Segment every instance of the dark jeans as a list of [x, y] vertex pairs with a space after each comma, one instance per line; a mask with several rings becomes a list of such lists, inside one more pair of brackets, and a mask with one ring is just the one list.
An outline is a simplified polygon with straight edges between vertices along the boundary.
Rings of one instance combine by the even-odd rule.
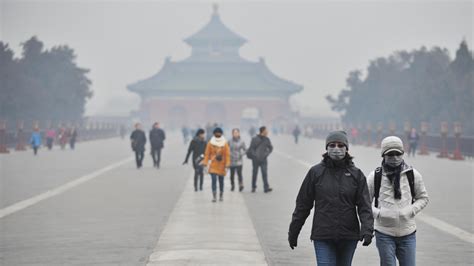
[[416, 232], [406, 236], [400, 237], [395, 237], [375, 231], [376, 241], [376, 245], [379, 253], [380, 261], [381, 266], [397, 266], [397, 258], [400, 266], [416, 266]]
[[198, 179], [199, 181], [199, 189], [202, 190], [203, 186], [203, 181], [204, 173], [203, 168], [202, 166], [194, 165], [194, 187], [196, 191], [198, 188]]
[[71, 138], [69, 145], [70, 143], [70, 147], [73, 151], [75, 148], [75, 144], [76, 140], [72, 139]]
[[237, 173], [238, 177], [239, 186], [242, 187], [243, 185], [242, 167], [242, 165], [238, 166], [231, 166], [230, 169], [230, 175], [231, 185], [233, 188], [235, 184], [234, 179], [235, 181], [235, 173]]
[[51, 150], [53, 145], [54, 139], [52, 138], [48, 138], [46, 139], [47, 141], [47, 146], [49, 150]]
[[219, 182], [219, 188], [221, 193], [223, 193], [224, 189], [224, 176], [220, 176], [216, 174], [211, 174], [212, 182], [212, 192], [215, 193], [217, 192], [217, 178]]
[[253, 165], [252, 174], [252, 187], [254, 190], [257, 186], [256, 184], [257, 180], [258, 170], [260, 167], [262, 176], [264, 186], [264, 190], [267, 190], [269, 187], [267, 173], [268, 175], [267, 168], [268, 166], [267, 159], [263, 160], [265, 161], [252, 160], [252, 167]]
[[34, 155], [38, 155], [37, 154], [39, 148], [40, 147], [36, 146], [31, 147], [33, 148], [34, 154]]
[[151, 154], [154, 164], [154, 166], [158, 167], [160, 166], [161, 156], [161, 152], [162, 148], [154, 147], [153, 146], [151, 150]]
[[317, 266], [351, 266], [353, 257], [357, 246], [358, 240], [315, 240], [313, 242], [316, 256]]
[[408, 155], [411, 156], [409, 155], [415, 156], [416, 154], [417, 144], [416, 142], [414, 143], [409, 143], [409, 150]]
[[144, 156], [144, 150], [138, 150], [140, 151], [135, 151], [135, 154], [136, 164], [138, 168], [142, 167], [142, 164]]

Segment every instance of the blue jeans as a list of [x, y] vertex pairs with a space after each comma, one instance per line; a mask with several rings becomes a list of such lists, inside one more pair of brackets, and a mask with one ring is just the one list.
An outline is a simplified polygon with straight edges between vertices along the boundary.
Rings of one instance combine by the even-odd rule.
[[212, 191], [214, 194], [217, 190], [217, 178], [219, 181], [219, 188], [221, 193], [223, 193], [224, 187], [224, 176], [220, 176], [216, 174], [211, 174], [212, 182]]
[[397, 266], [396, 260], [398, 259], [400, 266], [416, 266], [416, 232], [406, 236], [400, 237], [395, 237], [375, 231], [376, 241], [376, 245], [379, 253], [380, 261], [380, 266]]
[[357, 240], [315, 240], [313, 242], [316, 255], [317, 266], [351, 266], [353, 257], [358, 242]]
[[258, 161], [256, 159], [252, 160], [252, 167], [253, 165], [252, 172], [252, 188], [256, 190], [257, 184], [257, 180], [258, 170], [260, 167], [265, 191], [269, 189], [268, 176], [268, 163], [266, 158], [264, 161]]

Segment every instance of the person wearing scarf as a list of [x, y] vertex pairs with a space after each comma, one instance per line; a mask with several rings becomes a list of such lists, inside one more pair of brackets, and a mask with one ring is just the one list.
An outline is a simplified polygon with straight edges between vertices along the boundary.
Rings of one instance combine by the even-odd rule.
[[213, 136], [208, 143], [204, 154], [204, 158], [201, 163], [203, 165], [207, 167], [212, 179], [212, 189], [213, 197], [212, 202], [216, 202], [217, 186], [217, 180], [219, 181], [219, 185], [220, 195], [219, 200], [223, 202], [224, 182], [224, 177], [229, 167], [231, 162], [229, 145], [223, 135], [223, 130], [218, 127], [213, 130]]
[[[414, 217], [428, 204], [429, 198], [420, 173], [404, 161], [404, 146], [402, 140], [395, 136], [390, 136], [382, 140], [381, 147], [382, 162], [381, 165], [382, 176], [378, 201], [378, 207], [372, 206], [372, 209], [375, 221], [375, 229], [376, 245], [379, 253], [380, 261], [380, 265], [387, 266], [396, 265], [398, 261], [401, 266], [416, 266], [416, 225]], [[374, 201], [375, 185], [375, 171], [372, 171], [367, 179], [370, 196], [370, 200]], [[407, 176], [407, 171], [413, 171], [415, 196], [413, 200]]]
[[373, 217], [366, 179], [361, 170], [356, 167], [349, 153], [349, 144], [346, 133], [342, 131], [330, 132], [326, 139], [326, 151], [323, 155], [323, 160], [309, 170], [302, 184], [296, 200], [296, 206], [293, 213], [288, 235], [288, 241], [291, 249], [297, 248], [297, 240], [302, 227], [313, 208], [314, 214], [311, 235], [318, 265], [345, 266], [350, 266], [359, 241], [362, 241], [364, 246], [370, 245], [373, 237]]

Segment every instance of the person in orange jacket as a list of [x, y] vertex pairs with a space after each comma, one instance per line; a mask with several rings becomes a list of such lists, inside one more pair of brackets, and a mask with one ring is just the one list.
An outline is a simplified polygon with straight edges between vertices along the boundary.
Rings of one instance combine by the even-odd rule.
[[216, 202], [217, 186], [217, 179], [219, 182], [220, 196], [219, 200], [223, 202], [224, 181], [224, 177], [229, 167], [231, 162], [229, 145], [223, 135], [223, 130], [218, 127], [213, 130], [213, 136], [207, 144], [202, 164], [207, 167], [212, 179], [212, 189], [213, 197], [212, 202]]

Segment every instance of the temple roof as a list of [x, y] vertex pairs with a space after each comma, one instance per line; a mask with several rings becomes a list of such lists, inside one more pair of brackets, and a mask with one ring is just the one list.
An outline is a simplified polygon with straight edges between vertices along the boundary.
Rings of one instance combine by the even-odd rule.
[[214, 11], [212, 15], [211, 20], [200, 30], [196, 33], [189, 37], [184, 40], [187, 43], [192, 46], [207, 45], [210, 43], [225, 45], [229, 45], [242, 46], [247, 40], [235, 33], [231, 30], [225, 25], [223, 23], [220, 18], [217, 5], [214, 5]]
[[182, 61], [174, 62], [167, 58], [161, 70], [151, 77], [127, 86], [128, 90], [138, 93], [143, 98], [149, 96], [178, 96], [182, 97], [199, 96], [231, 96], [242, 97], [254, 96], [267, 97], [272, 96], [287, 97], [302, 90], [302, 86], [274, 75], [268, 68], [263, 59], [258, 62], [251, 62], [239, 56], [238, 49], [246, 40], [233, 32], [224, 25], [220, 18], [215, 5], [211, 21], [198, 32], [185, 40], [193, 49], [191, 56]]
[[149, 78], [135, 83], [128, 86], [129, 90], [137, 93], [143, 96], [189, 96], [193, 95], [210, 96], [216, 96], [235, 95], [246, 96], [250, 95], [259, 96], [289, 96], [302, 90], [302, 86], [280, 78], [273, 74], [267, 67], [263, 60], [259, 62], [221, 63], [207, 63], [173, 62], [167, 61], [160, 72]]

